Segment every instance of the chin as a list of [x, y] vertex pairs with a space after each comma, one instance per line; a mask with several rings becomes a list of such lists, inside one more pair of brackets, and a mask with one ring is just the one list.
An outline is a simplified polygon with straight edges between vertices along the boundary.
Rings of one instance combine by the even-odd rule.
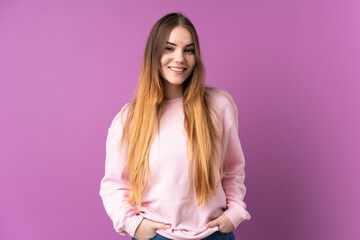
[[168, 83], [175, 86], [180, 86], [186, 81], [170, 81], [166, 80], [167, 82]]

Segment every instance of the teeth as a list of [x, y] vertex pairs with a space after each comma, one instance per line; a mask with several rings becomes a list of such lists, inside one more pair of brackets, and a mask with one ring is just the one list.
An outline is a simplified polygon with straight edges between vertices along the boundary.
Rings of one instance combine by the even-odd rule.
[[170, 67], [171, 70], [178, 72], [182, 72], [186, 69], [182, 68], [178, 68]]

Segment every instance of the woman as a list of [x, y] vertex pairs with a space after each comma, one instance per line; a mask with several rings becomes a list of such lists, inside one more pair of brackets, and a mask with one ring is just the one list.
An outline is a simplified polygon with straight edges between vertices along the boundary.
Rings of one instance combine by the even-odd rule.
[[200, 54], [199, 40], [195, 29], [191, 22], [180, 13], [171, 13], [163, 17], [153, 26], [146, 45], [143, 62], [138, 84], [136, 98], [124, 106], [114, 119], [109, 129], [106, 144], [106, 156], [105, 175], [101, 183], [100, 193], [107, 213], [112, 220], [116, 231], [121, 234], [128, 234], [139, 240], [150, 239], [234, 239], [233, 229], [245, 220], [249, 220], [250, 216], [243, 201], [245, 193], [244, 178], [244, 158], [238, 135], [237, 109], [230, 95], [221, 89], [204, 86], [204, 72]]

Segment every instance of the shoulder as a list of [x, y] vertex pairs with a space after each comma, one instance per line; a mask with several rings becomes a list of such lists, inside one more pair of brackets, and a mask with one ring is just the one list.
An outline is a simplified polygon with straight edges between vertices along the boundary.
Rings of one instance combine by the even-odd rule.
[[218, 111], [219, 114], [226, 118], [232, 118], [236, 116], [237, 118], [237, 108], [235, 103], [231, 95], [226, 91], [220, 88], [213, 87], [209, 86], [206, 86], [205, 91], [208, 96], [210, 100], [210, 104], [214, 106]]
[[126, 119], [131, 107], [132, 103], [133, 102], [129, 102], [124, 105], [121, 108], [116, 114], [111, 123], [110, 128], [121, 128], [125, 125]]

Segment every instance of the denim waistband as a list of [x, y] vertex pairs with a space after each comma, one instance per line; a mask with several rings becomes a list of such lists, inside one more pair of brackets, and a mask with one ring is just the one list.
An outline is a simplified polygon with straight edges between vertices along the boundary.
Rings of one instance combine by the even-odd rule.
[[[216, 232], [215, 232], [209, 236], [203, 239], [204, 240], [235, 240], [235, 236], [233, 232], [232, 231], [227, 233], [223, 233], [223, 232], [218, 231]], [[168, 238], [167, 238], [157, 233], [155, 235], [148, 239], [146, 240], [173, 240]], [[132, 240], [137, 240], [136, 238], [132, 238]]]

